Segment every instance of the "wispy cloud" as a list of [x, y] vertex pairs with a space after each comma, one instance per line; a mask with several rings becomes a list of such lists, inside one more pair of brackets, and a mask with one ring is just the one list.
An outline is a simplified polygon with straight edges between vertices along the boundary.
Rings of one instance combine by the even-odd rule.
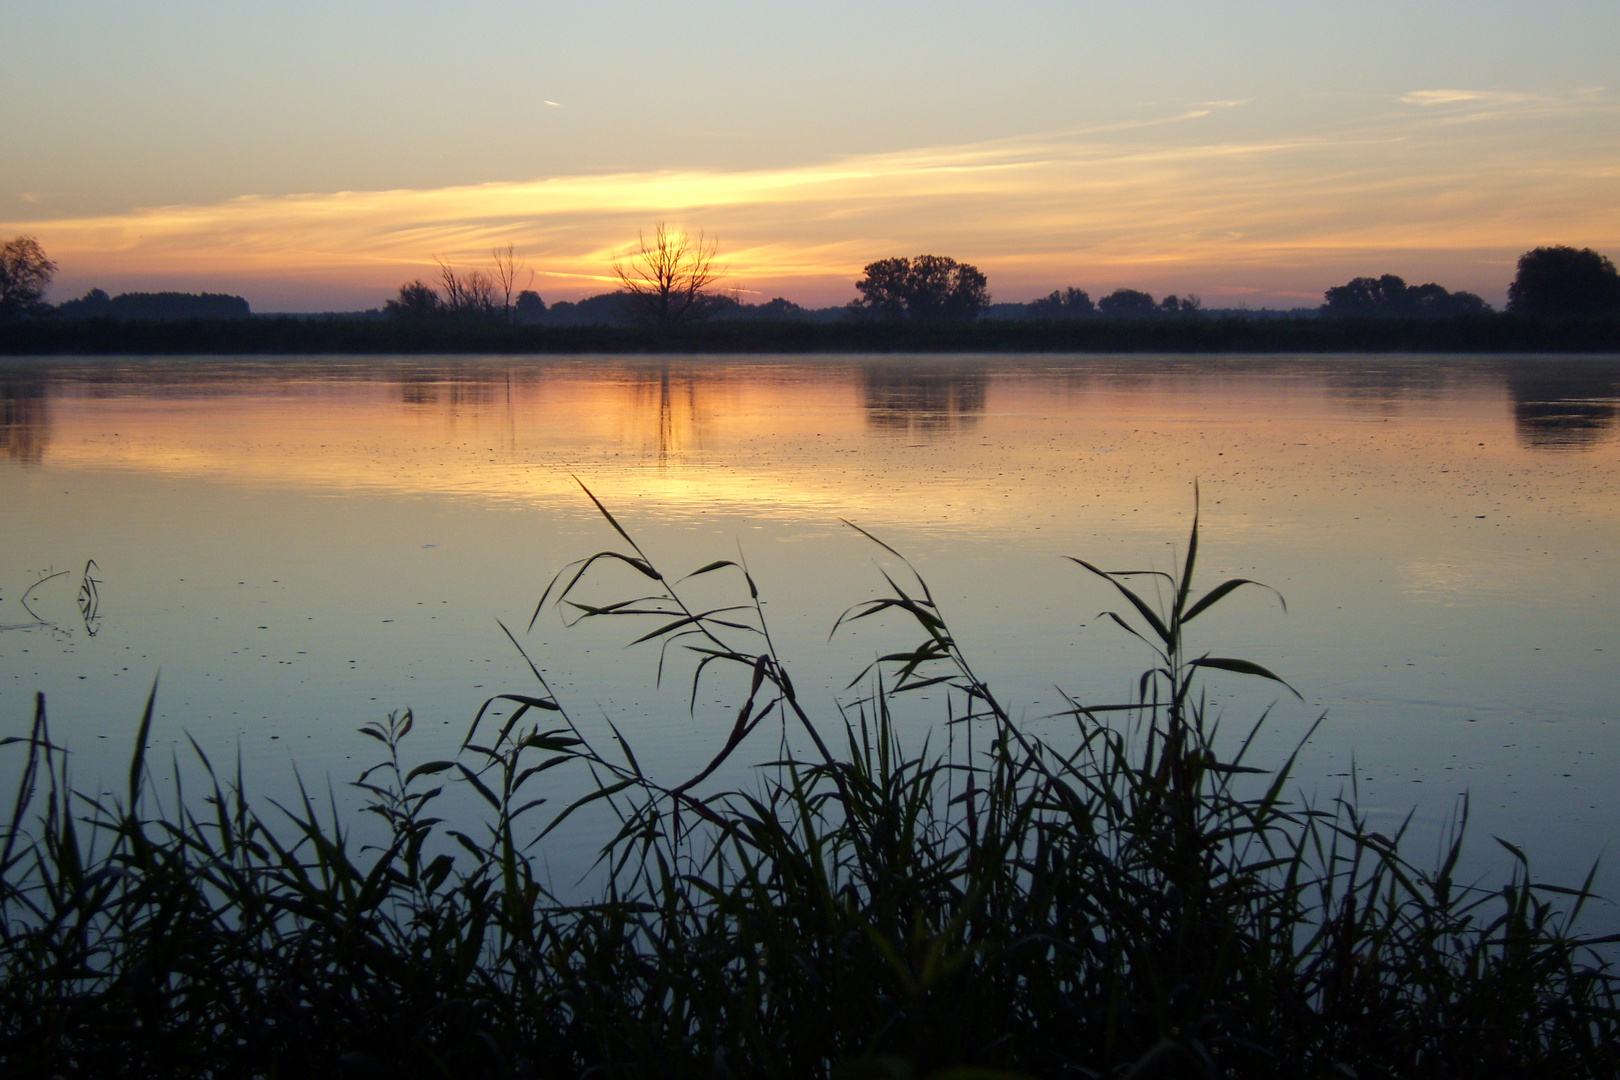
[[1399, 99], [1409, 104], [1432, 106], [1472, 102], [1484, 102], [1494, 104], [1514, 104], [1534, 100], [1533, 96], [1520, 93], [1450, 89], [1411, 91]]
[[[608, 265], [639, 228], [661, 218], [719, 236], [737, 284], [831, 303], [872, 257], [937, 250], [985, 267], [1004, 297], [1061, 281], [1143, 283], [1174, 279], [1212, 290], [1287, 289], [1276, 282], [1349, 266], [1371, 272], [1378, 253], [1418, 253], [1476, 267], [1540, 241], [1620, 246], [1620, 204], [1612, 196], [1620, 168], [1620, 112], [1600, 94], [1539, 104], [1523, 121], [1456, 126], [1446, 110], [1385, 117], [1271, 138], [1213, 140], [1196, 118], [1217, 105], [1127, 125], [844, 158], [777, 170], [625, 172], [435, 189], [247, 196], [212, 205], [156, 207], [124, 214], [0, 225], [0, 233], [34, 232], [68, 272], [123, 276], [147, 273], [348, 285], [386, 291], [426, 269], [433, 253], [462, 262], [481, 261], [494, 245], [517, 244], [558, 297], [598, 291], [609, 278]], [[1405, 95], [1408, 103], [1500, 108], [1512, 102], [1483, 91], [1433, 90]], [[1576, 124], [1575, 137], [1548, 116]], [[1483, 287], [1465, 277], [1452, 287]]]

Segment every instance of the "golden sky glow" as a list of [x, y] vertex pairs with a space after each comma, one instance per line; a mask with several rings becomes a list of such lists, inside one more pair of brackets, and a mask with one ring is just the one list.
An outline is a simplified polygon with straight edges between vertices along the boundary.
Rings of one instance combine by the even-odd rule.
[[35, 233], [62, 266], [50, 298], [59, 301], [91, 288], [238, 291], [260, 311], [373, 308], [443, 255], [469, 268], [506, 242], [525, 250], [548, 302], [609, 288], [612, 257], [659, 220], [716, 237], [740, 295], [826, 305], [850, 300], [861, 267], [875, 258], [936, 252], [979, 265], [999, 300], [1023, 301], [1066, 285], [1201, 294], [1210, 305], [1299, 306], [1357, 274], [1394, 273], [1503, 301], [1517, 255], [1536, 245], [1567, 243], [1620, 255], [1620, 7], [1611, 0], [1363, 0], [1355, 5], [1021, 0], [991, 8], [965, 0], [829, 0], [813, 5], [742, 5], [729, 0], [556, 2], [214, 4], [203, 19], [189, 0], [0, 4], [0, 236]]
[[719, 238], [729, 284], [756, 300], [779, 294], [815, 306], [847, 300], [860, 267], [876, 257], [929, 251], [954, 255], [987, 271], [997, 298], [1018, 301], [1068, 283], [1103, 292], [1121, 286], [1200, 293], [1218, 305], [1312, 303], [1323, 288], [1357, 274], [1390, 272], [1474, 290], [1499, 303], [1518, 253], [1543, 242], [1620, 248], [1620, 140], [1584, 139], [1583, 134], [1620, 131], [1620, 106], [1598, 89], [1556, 97], [1440, 89], [1414, 91], [1362, 116], [1291, 133], [1256, 135], [1242, 101], [1216, 102], [1152, 120], [1044, 135], [858, 156], [789, 168], [628, 172], [439, 188], [240, 197], [210, 204], [157, 207], [116, 214], [0, 224], [0, 233], [32, 232], [63, 267], [59, 293], [141, 277], [242, 290], [264, 311], [315, 289], [369, 292], [377, 304], [404, 280], [431, 272], [431, 255], [479, 265], [493, 245], [512, 243], [527, 254], [536, 289], [550, 301], [609, 290], [612, 259], [641, 228], [660, 218]]

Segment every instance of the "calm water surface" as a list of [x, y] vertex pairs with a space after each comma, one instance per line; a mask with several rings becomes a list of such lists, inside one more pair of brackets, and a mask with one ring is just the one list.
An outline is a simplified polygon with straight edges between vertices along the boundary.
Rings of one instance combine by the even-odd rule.
[[[187, 733], [215, 758], [240, 759], [256, 790], [285, 792], [294, 775], [339, 789], [372, 754], [355, 727], [406, 706], [418, 717], [413, 756], [446, 756], [488, 694], [532, 685], [496, 620], [510, 625], [582, 719], [616, 719], [648, 768], [677, 780], [708, 758], [729, 723], [730, 685], [706, 682], [694, 717], [686, 707], [688, 667], [674, 664], [660, 693], [652, 647], [625, 648], [629, 626], [565, 629], [552, 611], [522, 634], [543, 586], [559, 568], [616, 540], [570, 477], [579, 476], [672, 573], [743, 553], [761, 583], [780, 646], [832, 725], [845, 684], [876, 654], [915, 644], [915, 631], [895, 621], [826, 637], [840, 611], [880, 591], [881, 551], [839, 521], [847, 517], [907, 554], [930, 582], [981, 672], [1034, 730], [1061, 730], [1059, 688], [1091, 702], [1120, 699], [1145, 657], [1098, 613], [1116, 601], [1062, 555], [1122, 568], [1169, 567], [1183, 547], [1200, 485], [1204, 581], [1256, 576], [1286, 595], [1240, 594], [1204, 625], [1197, 646], [1262, 661], [1300, 688], [1305, 704], [1236, 682], [1213, 691], [1234, 730], [1275, 702], [1260, 752], [1275, 762], [1325, 713], [1298, 771], [1301, 788], [1325, 800], [1354, 783], [1374, 817], [1396, 823], [1415, 807], [1414, 834], [1427, 844], [1469, 792], [1480, 872], [1497, 865], [1491, 834], [1531, 847], [1547, 877], [1575, 879], [1620, 836], [1620, 437], [1615, 428], [1620, 362], [1613, 359], [997, 357], [842, 358], [0, 360], [0, 736], [22, 731], [42, 690], [82, 787], [115, 786], [146, 694], [159, 679], [155, 748], [184, 747]], [[90, 559], [100, 601], [87, 621], [78, 594]], [[594, 595], [618, 599], [636, 582], [607, 577]], [[1599, 878], [1610, 896], [1620, 892], [1613, 852]], [[742, 761], [715, 783], [747, 783]], [[725, 597], [727, 582], [703, 580], [703, 595]], [[768, 736], [745, 759], [770, 758]], [[919, 740], [930, 707], [916, 703]]]

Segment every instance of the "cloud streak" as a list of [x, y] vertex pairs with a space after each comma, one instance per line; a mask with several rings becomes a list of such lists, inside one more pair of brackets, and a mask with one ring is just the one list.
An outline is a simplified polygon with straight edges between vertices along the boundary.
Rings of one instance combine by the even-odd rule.
[[1517, 104], [1534, 100], [1530, 95], [1511, 93], [1449, 89], [1411, 91], [1400, 98], [1405, 103], [1426, 106], [1448, 105], [1464, 103], [1485, 102], [1496, 104]]
[[1454, 267], [1453, 287], [1482, 287], [1477, 275], [1535, 242], [1620, 246], [1620, 116], [1605, 95], [1588, 91], [1565, 99], [1444, 89], [1410, 92], [1399, 101], [1420, 108], [1271, 137], [1242, 133], [1240, 102], [1208, 102], [1152, 122], [852, 157], [788, 168], [731, 171], [689, 170], [572, 176], [427, 190], [357, 191], [235, 198], [218, 204], [148, 208], [124, 214], [0, 224], [0, 233], [33, 232], [73, 278], [153, 276], [259, 282], [273, 295], [318, 297], [322, 289], [374, 290], [379, 299], [402, 280], [426, 272], [431, 255], [479, 263], [492, 246], [511, 243], [526, 251], [549, 299], [601, 291], [610, 279], [609, 263], [639, 229], [661, 218], [719, 236], [735, 281], [746, 290], [780, 292], [815, 303], [839, 300], [867, 260], [890, 254], [936, 250], [978, 263], [1004, 298], [1063, 282], [1128, 284], [1185, 281], [1184, 289], [1284, 295], [1284, 283], [1371, 265], [1380, 255]]

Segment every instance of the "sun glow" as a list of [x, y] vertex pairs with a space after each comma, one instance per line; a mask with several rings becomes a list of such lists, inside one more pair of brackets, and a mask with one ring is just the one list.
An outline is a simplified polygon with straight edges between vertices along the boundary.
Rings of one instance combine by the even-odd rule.
[[0, 232], [33, 232], [63, 266], [62, 285], [147, 277], [203, 283], [219, 277], [290, 297], [340, 286], [386, 293], [427, 269], [431, 255], [477, 264], [494, 245], [514, 244], [527, 253], [539, 289], [549, 300], [590, 295], [612, 286], [611, 264], [631, 237], [657, 219], [719, 237], [731, 284], [748, 293], [780, 292], [806, 303], [840, 303], [865, 261], [894, 253], [947, 252], [985, 268], [1000, 299], [1016, 299], [1063, 282], [1097, 287], [1163, 285], [1217, 296], [1318, 294], [1321, 281], [1364, 271], [1446, 275], [1449, 286], [1499, 295], [1519, 251], [1545, 241], [1620, 246], [1620, 138], [1603, 142], [1567, 138], [1569, 125], [1616, 127], [1620, 112], [1604, 94], [1587, 91], [1561, 99], [1452, 90], [1411, 91], [1376, 116], [1281, 138], [1216, 137], [1202, 127], [1212, 114], [1240, 115], [1245, 102], [1221, 102], [1146, 123], [854, 157], [791, 168], [731, 171], [691, 170], [575, 176], [435, 189], [244, 196], [213, 205], [155, 207], [117, 215], [0, 225]]

